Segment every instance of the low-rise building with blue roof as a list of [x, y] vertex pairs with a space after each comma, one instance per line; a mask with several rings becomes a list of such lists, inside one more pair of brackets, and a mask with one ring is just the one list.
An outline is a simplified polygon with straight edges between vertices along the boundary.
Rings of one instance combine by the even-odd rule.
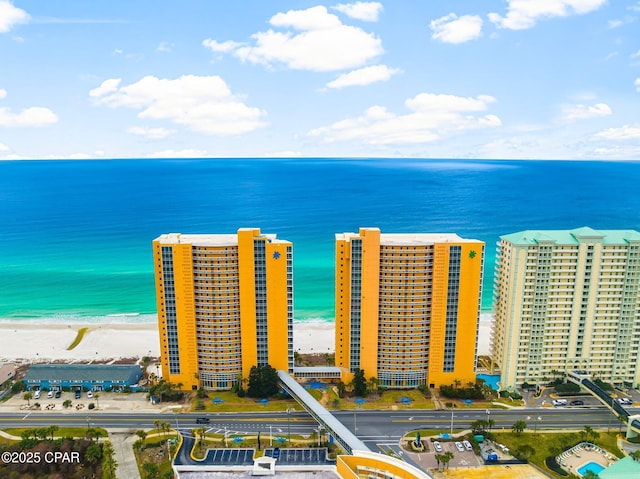
[[30, 366], [23, 380], [28, 390], [38, 389], [43, 390], [66, 390], [119, 391], [129, 386], [134, 391], [143, 373], [141, 366], [136, 364], [39, 364]]

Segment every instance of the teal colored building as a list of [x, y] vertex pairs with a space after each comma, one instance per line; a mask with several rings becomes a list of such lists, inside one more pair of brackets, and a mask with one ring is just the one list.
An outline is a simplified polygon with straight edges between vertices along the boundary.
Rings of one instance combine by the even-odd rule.
[[136, 390], [138, 382], [142, 376], [143, 372], [141, 366], [136, 364], [123, 365], [101, 364], [37, 364], [31, 366], [23, 379], [28, 390], [66, 390], [119, 391], [127, 387]]

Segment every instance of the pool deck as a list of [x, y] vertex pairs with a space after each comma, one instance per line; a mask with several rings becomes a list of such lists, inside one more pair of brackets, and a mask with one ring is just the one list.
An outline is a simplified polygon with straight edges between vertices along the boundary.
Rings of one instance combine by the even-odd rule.
[[593, 462], [598, 464], [605, 468], [617, 460], [617, 458], [598, 446], [587, 443], [581, 443], [557, 456], [558, 463], [568, 472], [579, 476], [578, 469], [589, 462]]

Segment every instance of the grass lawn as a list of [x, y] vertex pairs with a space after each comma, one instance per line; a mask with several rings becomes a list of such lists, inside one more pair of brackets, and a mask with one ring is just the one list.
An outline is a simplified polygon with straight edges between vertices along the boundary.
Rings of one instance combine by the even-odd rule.
[[[358, 408], [367, 409], [390, 409], [394, 406], [400, 409], [433, 409], [434, 407], [432, 400], [425, 397], [419, 390], [388, 390], [383, 392], [381, 396], [371, 395], [364, 398], [365, 403], [360, 404], [356, 404], [354, 397], [347, 397], [340, 399], [339, 409], [354, 409]], [[400, 401], [404, 397], [411, 399], [411, 402], [406, 404]]]
[[[84, 437], [87, 431], [87, 427], [61, 427], [54, 432], [54, 437], [67, 437], [80, 438]], [[12, 428], [4, 429], [5, 432], [14, 436], [21, 437], [21, 434], [25, 431], [32, 431], [38, 429], [47, 429], [45, 428], [32, 428]], [[107, 433], [106, 429], [100, 428], [91, 428], [95, 430], [100, 431], [102, 437], [107, 437]]]
[[[218, 391], [209, 393], [209, 398], [200, 399], [196, 398], [192, 399], [191, 408], [191, 412], [240, 412], [263, 411], [285, 411], [289, 408], [294, 408], [299, 411], [303, 409], [292, 399], [281, 400], [279, 399], [269, 399], [266, 404], [259, 403], [259, 399], [245, 397], [241, 398], [229, 391]], [[201, 401], [206, 409], [196, 409], [197, 401]], [[218, 403], [212, 402], [214, 398], [218, 398], [222, 401]]]
[[[493, 435], [496, 442], [506, 445], [512, 452], [524, 445], [529, 445], [536, 451], [528, 461], [537, 466], [553, 477], [561, 478], [563, 477], [549, 470], [545, 464], [545, 459], [550, 456], [557, 455], [566, 448], [574, 445], [582, 441], [580, 434], [578, 432], [564, 433], [537, 433], [525, 432], [519, 435], [512, 433], [495, 433], [494, 431]], [[607, 432], [600, 432], [600, 437], [594, 442], [618, 457], [622, 457], [623, 455], [616, 445], [616, 436], [617, 432], [605, 433]]]

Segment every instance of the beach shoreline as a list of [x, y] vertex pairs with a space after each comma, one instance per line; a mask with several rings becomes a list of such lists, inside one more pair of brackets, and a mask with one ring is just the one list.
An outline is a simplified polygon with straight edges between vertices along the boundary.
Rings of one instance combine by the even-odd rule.
[[[39, 324], [35, 319], [26, 321], [0, 321], [0, 362], [29, 363], [38, 363], [54, 361], [74, 362], [107, 361], [141, 358], [145, 356], [157, 358], [160, 353], [158, 326], [155, 322], [127, 322], [93, 323], [67, 322]], [[301, 353], [335, 353], [335, 324], [329, 321], [317, 320], [295, 320], [294, 325], [294, 351]], [[491, 313], [483, 313], [480, 320], [478, 338], [478, 355], [489, 355], [491, 323]], [[82, 328], [86, 328], [86, 332], [78, 344], [70, 349]]]

